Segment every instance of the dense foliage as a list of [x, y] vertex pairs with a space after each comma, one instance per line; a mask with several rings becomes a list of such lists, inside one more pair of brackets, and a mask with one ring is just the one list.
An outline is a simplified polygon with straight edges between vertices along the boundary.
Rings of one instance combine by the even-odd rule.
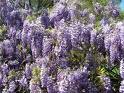
[[120, 11], [119, 4], [118, 0], [110, 0], [0, 0], [0, 93], [124, 93], [124, 20], [124, 12]]

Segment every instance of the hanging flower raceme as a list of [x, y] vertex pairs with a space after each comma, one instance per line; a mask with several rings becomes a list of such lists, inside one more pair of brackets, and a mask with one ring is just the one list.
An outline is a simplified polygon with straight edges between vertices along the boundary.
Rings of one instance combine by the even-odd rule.
[[102, 76], [103, 83], [105, 90], [103, 90], [107, 93], [112, 93], [112, 89], [110, 77], [104, 76], [103, 78]]
[[10, 27], [16, 26], [15, 27], [17, 30], [19, 29], [22, 29], [23, 25], [23, 23], [20, 12], [17, 10], [13, 10], [10, 14], [10, 20], [8, 20], [8, 25], [10, 25]]
[[121, 54], [120, 45], [121, 47], [120, 43], [121, 45], [120, 35], [119, 37], [118, 33], [114, 32], [116, 33], [113, 33], [112, 37], [111, 35], [111, 44], [109, 52], [110, 52], [110, 64], [113, 65], [114, 65], [114, 61], [116, 61], [120, 60]]
[[45, 29], [49, 29], [48, 28], [50, 25], [50, 20], [47, 10], [43, 12], [43, 15], [41, 15], [41, 20], [40, 18], [41, 21], [42, 26], [43, 25]]
[[81, 39], [81, 43], [84, 45], [90, 45], [90, 41], [91, 33], [92, 28], [87, 26], [88, 27], [84, 27], [83, 25], [83, 27], [79, 29], [79, 30], [81, 34], [80, 39]]
[[27, 78], [23, 75], [21, 79], [19, 80], [18, 80], [20, 85], [24, 87], [28, 87], [28, 85]]
[[119, 91], [121, 93], [123, 93], [124, 91], [124, 80], [121, 81], [121, 85]]
[[52, 38], [50, 37], [44, 36], [43, 39], [43, 48], [42, 53], [43, 51], [43, 57], [48, 56], [52, 51]]
[[[42, 47], [43, 38], [43, 34], [40, 30], [39, 32], [39, 29], [35, 29], [37, 30], [33, 32], [33, 34], [31, 42], [31, 49], [33, 57], [36, 58], [39, 56], [42, 56], [42, 49], [43, 45]], [[33, 30], [33, 29], [32, 28], [32, 30]]]
[[11, 93], [15, 93], [16, 86], [15, 81], [11, 81], [9, 84], [9, 87], [8, 92]]
[[25, 73], [24, 71], [25, 77], [26, 79], [30, 79], [31, 77], [31, 71], [30, 64], [28, 62], [25, 67]]
[[31, 93], [41, 93], [41, 90], [39, 84], [36, 83], [36, 84], [32, 81], [34, 80], [30, 80], [29, 86], [30, 92]]
[[12, 44], [10, 40], [4, 40], [3, 43], [4, 49], [3, 47], [5, 57], [12, 57], [14, 53], [13, 45]]
[[78, 48], [79, 47], [79, 43], [82, 41], [83, 43], [82, 39], [83, 39], [82, 35], [83, 36], [82, 32], [83, 34], [83, 30], [80, 24], [80, 23], [75, 22], [75, 23], [70, 24], [70, 27], [68, 28], [69, 30], [70, 35], [71, 33], [71, 40], [73, 49], [74, 48]]
[[95, 29], [92, 29], [91, 31], [90, 42], [91, 46], [93, 46], [97, 43], [96, 42], [97, 33]]
[[7, 64], [3, 64], [1, 67], [2, 73], [3, 75], [7, 75], [9, 71], [9, 68]]

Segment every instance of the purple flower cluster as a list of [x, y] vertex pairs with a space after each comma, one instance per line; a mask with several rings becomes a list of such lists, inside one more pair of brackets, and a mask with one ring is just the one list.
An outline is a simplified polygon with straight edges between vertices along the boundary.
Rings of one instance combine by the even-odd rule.
[[[20, 93], [20, 91], [26, 93], [101, 93], [111, 93], [116, 90], [114, 83], [108, 73], [103, 70], [100, 72], [108, 75], [103, 75], [96, 71], [104, 64], [108, 66], [106, 68], [110, 70], [113, 66], [120, 65], [120, 75], [122, 80], [120, 86], [120, 92], [123, 93], [124, 65], [123, 59], [124, 57], [124, 22], [115, 22], [115, 24], [112, 24], [112, 20], [117, 18], [119, 15], [118, 9], [116, 9], [112, 6], [105, 6], [112, 11], [107, 11], [104, 6], [99, 3], [93, 3], [93, 12], [90, 13], [90, 10], [86, 8], [82, 10], [78, 10], [78, 6], [76, 1], [66, 0], [54, 0], [54, 7], [50, 11], [43, 9], [41, 15], [35, 14], [35, 12], [30, 10], [29, 0], [25, 1], [25, 9], [19, 8], [19, 0], [16, 0], [14, 6], [9, 0], [5, 0], [8, 1], [3, 3], [0, 5], [0, 16], [4, 22], [2, 24], [6, 27], [7, 33], [6, 33], [3, 41], [0, 41], [0, 93]], [[102, 87], [95, 84], [97, 80], [92, 80], [101, 77], [99, 76], [104, 76], [101, 78], [102, 82]], [[110, 18], [103, 14], [105, 10], [108, 14], [113, 16]], [[102, 15], [103, 19], [98, 20], [98, 15]], [[85, 20], [87, 22], [81, 22]], [[1, 27], [0, 29], [0, 35], [1, 33]]]

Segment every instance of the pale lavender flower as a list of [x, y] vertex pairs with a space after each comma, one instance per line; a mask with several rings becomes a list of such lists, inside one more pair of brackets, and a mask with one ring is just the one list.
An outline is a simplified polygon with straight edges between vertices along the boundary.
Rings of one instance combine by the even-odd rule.
[[41, 68], [40, 78], [41, 82], [41, 86], [43, 87], [47, 87], [48, 74], [47, 68]]
[[2, 87], [2, 83], [3, 77], [2, 73], [0, 71], [0, 87]]
[[30, 82], [29, 87], [30, 93], [41, 93], [41, 90], [39, 84], [35, 84], [31, 79]]
[[4, 40], [3, 43], [4, 49], [3, 47], [4, 51], [4, 55], [7, 57], [8, 55], [8, 57], [12, 57], [14, 53], [14, 50], [12, 44], [10, 40]]
[[44, 9], [43, 14], [41, 17], [41, 22], [42, 24], [45, 28], [46, 29], [49, 27], [50, 23], [50, 18], [49, 18], [47, 10], [45, 10]]
[[96, 40], [96, 44], [98, 51], [104, 54], [105, 52], [104, 40], [104, 36], [103, 33], [99, 33], [97, 36]]
[[123, 58], [120, 62], [120, 75], [123, 80], [124, 78], [124, 62]]
[[109, 24], [109, 21], [107, 17], [103, 17], [101, 21], [100, 22], [101, 26], [105, 26], [105, 25]]
[[91, 45], [95, 45], [96, 41], [97, 34], [95, 29], [93, 29], [91, 30], [90, 43]]
[[69, 80], [68, 82], [66, 75], [65, 78], [62, 78], [64, 79], [59, 82], [57, 82], [58, 86], [58, 89], [59, 93], [68, 93], [69, 91], [68, 92], [69, 84]]
[[[81, 35], [81, 32], [83, 32], [81, 28], [81, 24], [76, 22], [71, 24], [70, 23], [69, 32], [71, 35], [71, 39], [72, 47], [74, 48], [78, 48], [80, 46], [78, 46], [80, 41], [82, 41], [79, 39], [83, 39]], [[80, 36], [81, 36], [81, 37], [80, 38]]]
[[[69, 52], [71, 50], [72, 46], [71, 40], [71, 36], [66, 29], [65, 31], [62, 31], [64, 32], [60, 35], [61, 39], [60, 44], [60, 50], [61, 48], [60, 52], [60, 56], [63, 57], [67, 56], [67, 52]], [[66, 33], [66, 31], [67, 31], [67, 32]]]
[[124, 80], [122, 80], [121, 83], [119, 90], [120, 93], [124, 93]]
[[16, 86], [15, 81], [12, 81], [9, 83], [9, 87], [8, 92], [10, 93], [14, 93], [16, 88]]
[[14, 27], [14, 25], [17, 30], [19, 29], [22, 29], [23, 24], [22, 19], [20, 15], [20, 13], [17, 9], [16, 12], [14, 9], [10, 14], [10, 18], [11, 20], [10, 21], [11, 25], [10, 23], [11, 26], [9, 27]]
[[0, 42], [0, 56], [4, 55], [3, 54], [3, 42]]
[[90, 27], [82, 27], [79, 31], [81, 32], [80, 39], [81, 39], [81, 43], [84, 45], [89, 45], [90, 44], [90, 40], [91, 32], [92, 28]]
[[26, 87], [28, 84], [27, 80], [25, 76], [21, 76], [23, 77], [19, 80], [20, 85], [24, 87]]
[[46, 36], [44, 36], [43, 39], [43, 48], [42, 53], [43, 51], [43, 56], [47, 56], [51, 53], [52, 49], [52, 38], [50, 38]]
[[113, 17], [118, 17], [119, 15], [119, 10], [115, 9], [114, 8], [111, 12]]
[[27, 42], [29, 42], [28, 39], [28, 34], [30, 30], [30, 28], [29, 24], [30, 24], [27, 20], [25, 21], [24, 22], [23, 29], [21, 33], [21, 38], [22, 46], [25, 48], [27, 46]]
[[116, 28], [119, 33], [119, 34], [121, 41], [121, 45], [122, 53], [122, 57], [124, 57], [124, 52], [123, 54], [124, 48], [124, 38], [123, 40], [124, 34], [124, 30], [123, 32], [124, 27], [124, 23], [120, 22], [119, 21], [116, 25]]
[[46, 68], [48, 64], [49, 58], [50, 57], [46, 56], [44, 57], [39, 57], [35, 59], [35, 62], [42, 68]]
[[20, 30], [16, 32], [16, 39], [21, 41], [21, 32], [23, 31]]
[[54, 83], [51, 77], [48, 77], [47, 82], [47, 92], [50, 93], [55, 93], [54, 84]]
[[9, 71], [8, 65], [6, 64], [4, 64], [1, 66], [2, 72], [3, 75], [7, 75]]
[[28, 79], [32, 78], [31, 77], [31, 71], [30, 64], [28, 62], [25, 67], [25, 71], [24, 74], [25, 72], [25, 77]]
[[120, 45], [121, 43], [120, 38], [118, 34], [119, 33], [113, 33], [113, 36], [111, 38], [111, 44], [109, 52], [110, 52], [110, 64], [113, 65], [114, 65], [114, 61], [121, 59], [120, 58]]
[[89, 16], [89, 21], [90, 23], [94, 23], [96, 18], [95, 19], [95, 15], [92, 13], [90, 13]]
[[84, 17], [88, 16], [89, 9], [88, 11], [88, 9], [84, 9], [81, 13], [81, 16]]
[[101, 3], [95, 3], [94, 6], [94, 10], [97, 14], [101, 14], [103, 10], [102, 8], [104, 8], [99, 4]]
[[40, 31], [38, 30], [41, 30], [35, 27], [33, 27], [32, 30], [34, 29], [37, 30], [33, 32], [33, 34], [31, 42], [31, 49], [33, 57], [36, 58], [39, 56], [42, 56], [42, 49], [43, 45], [42, 47], [43, 37], [43, 33]]
[[104, 92], [105, 90], [105, 93], [112, 93], [112, 89], [110, 77], [104, 76], [102, 77], [104, 88], [105, 88]]
[[59, 3], [55, 4], [55, 6], [51, 12], [50, 13], [50, 23], [52, 26], [53, 28], [54, 26], [54, 24], [59, 21], [63, 18], [63, 13], [65, 6], [63, 4]]

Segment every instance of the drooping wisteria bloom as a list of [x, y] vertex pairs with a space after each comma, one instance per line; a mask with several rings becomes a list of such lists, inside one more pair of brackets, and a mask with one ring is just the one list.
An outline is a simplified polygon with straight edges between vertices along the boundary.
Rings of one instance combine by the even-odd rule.
[[4, 51], [4, 55], [7, 57], [8, 55], [8, 57], [12, 57], [14, 53], [14, 51], [11, 41], [7, 39], [8, 40], [4, 40], [3, 43], [4, 49], [3, 47]]
[[22, 62], [20, 60], [20, 62], [16, 60], [12, 60], [14, 61], [11, 60], [9, 62], [8, 60], [9, 67], [12, 68], [16, 69], [19, 68], [19, 67]]
[[[81, 34], [80, 38], [83, 45], [89, 45], [90, 44], [90, 40], [91, 32], [92, 28], [87, 26], [88, 27], [83, 27], [83, 28], [79, 30], [81, 33]], [[81, 30], [82, 31], [80, 31], [80, 30]]]
[[94, 23], [96, 18], [95, 19], [95, 15], [92, 13], [90, 13], [89, 16], [89, 23]]
[[30, 93], [41, 93], [41, 90], [39, 84], [36, 83], [36, 84], [32, 81], [34, 80], [30, 80], [29, 87]]
[[66, 31], [68, 30], [64, 31], [63, 32], [60, 37], [61, 37], [60, 46], [60, 50], [61, 48], [60, 53], [61, 58], [62, 57], [66, 57], [67, 56], [67, 52], [69, 52], [70, 51], [72, 47], [71, 40], [71, 35], [67, 32]]
[[0, 42], [0, 56], [2, 56], [3, 52], [3, 42]]
[[2, 83], [3, 85], [7, 85], [8, 80], [7, 75], [2, 75]]
[[23, 29], [21, 33], [21, 38], [22, 46], [25, 48], [27, 46], [27, 42], [30, 42], [26, 40], [29, 38], [28, 37], [28, 34], [30, 30], [30, 22], [27, 20], [25, 20], [23, 25]]
[[22, 29], [23, 24], [21, 16], [19, 11], [17, 10], [18, 11], [13, 10], [10, 14], [10, 20], [11, 18], [10, 23], [13, 28], [14, 25], [17, 30], [19, 29]]
[[104, 40], [105, 48], [106, 52], [108, 52], [110, 48], [111, 44], [111, 37], [112, 33], [111, 35], [112, 30], [111, 30], [109, 25], [108, 24], [102, 27], [104, 28], [102, 29], [104, 34]]
[[[4, 38], [0, 42], [0, 93], [8, 93], [25, 92], [27, 91], [31, 93], [94, 93], [98, 93], [102, 92], [109, 93], [120, 91], [120, 93], [124, 93], [124, 80], [123, 62], [124, 54], [124, 22], [120, 21], [121, 17], [119, 15], [120, 13], [117, 8], [113, 5], [109, 5], [109, 3], [105, 6], [101, 4], [107, 2], [98, 3], [95, 1], [89, 2], [93, 4], [93, 9], [89, 9], [90, 6], [83, 7], [85, 4], [77, 0], [51, 0], [55, 2], [53, 6], [49, 11], [42, 8], [40, 11], [34, 11], [31, 9], [32, 5], [32, 0], [25, 0], [24, 2], [19, 0], [0, 0], [0, 26], [0, 33]], [[115, 88], [115, 81], [109, 76], [104, 75], [100, 75], [103, 82], [96, 83], [99, 72], [96, 76], [93, 70], [99, 70], [101, 67], [103, 62], [106, 64], [112, 66], [120, 63], [120, 77], [117, 81], [121, 79], [120, 89]], [[82, 61], [78, 64], [74, 63], [76, 64], [71, 65], [71, 60], [77, 61], [80, 60]], [[97, 60], [96, 56], [102, 56]], [[100, 65], [97, 61], [101, 61], [102, 63]], [[5, 32], [4, 34], [3, 27], [5, 27]], [[40, 15], [40, 13], [44, 13]]]
[[65, 9], [63, 13], [63, 18], [65, 21], [66, 22], [71, 20], [71, 15], [69, 9]]
[[16, 27], [11, 27], [9, 31], [8, 32], [8, 36], [14, 43], [16, 39], [16, 37], [15, 39], [16, 33], [17, 32], [15, 28]]
[[58, 86], [58, 89], [59, 93], [68, 93], [69, 83], [68, 79], [67, 81], [67, 76], [66, 76], [62, 78], [64, 79], [59, 82], [57, 82]]
[[101, 14], [103, 10], [102, 4], [101, 6], [100, 3], [99, 4], [98, 2], [94, 4], [94, 10], [96, 13], [97, 14]]
[[120, 93], [124, 93], [124, 80], [122, 80], [121, 83], [119, 90]]
[[86, 65], [83, 69], [78, 69], [75, 71], [68, 71], [67, 69], [59, 73], [57, 78], [58, 82], [57, 81], [58, 87], [58, 91], [61, 93], [80, 93], [83, 89], [87, 91], [88, 93], [90, 93], [89, 90], [90, 90], [92, 89], [88, 89], [88, 91], [87, 90], [88, 86], [91, 85], [88, 80], [88, 76], [87, 67]]
[[11, 93], [15, 93], [15, 90], [17, 86], [16, 87], [15, 81], [11, 81], [9, 84], [9, 87], [8, 92]]
[[36, 65], [37, 63], [39, 67], [40, 66], [42, 68], [46, 68], [48, 64], [49, 58], [50, 57], [47, 56], [43, 57], [39, 57], [35, 59]]
[[43, 87], [47, 87], [48, 74], [47, 68], [41, 68], [40, 79], [42, 88]]
[[104, 41], [104, 37], [103, 33], [98, 33], [96, 40], [96, 44], [97, 48], [100, 53], [105, 54], [105, 48]]
[[2, 73], [3, 75], [7, 75], [9, 71], [9, 69], [8, 64], [3, 64], [1, 67]]
[[84, 17], [88, 16], [89, 9], [88, 11], [88, 9], [84, 9], [81, 13], [81, 16]]
[[51, 77], [48, 77], [47, 82], [47, 92], [50, 93], [56, 93], [54, 86], [55, 88], [54, 83], [54, 82]]
[[123, 80], [124, 78], [124, 62], [123, 58], [120, 62], [120, 75]]
[[31, 71], [30, 64], [28, 62], [25, 67], [25, 73], [24, 71], [25, 77], [25, 78], [30, 79], [31, 77]]
[[52, 38], [50, 38], [46, 36], [44, 36], [43, 39], [43, 47], [42, 54], [43, 52], [43, 57], [48, 56], [52, 51]]
[[44, 27], [46, 30], [48, 28], [50, 24], [50, 20], [47, 10], [44, 10], [43, 15], [42, 14], [40, 21], [41, 19], [41, 23]]
[[28, 85], [27, 78], [25, 76], [21, 76], [23, 77], [19, 80], [20, 85], [24, 87], [27, 87]]
[[[81, 36], [81, 32], [83, 32], [80, 23], [77, 22], [70, 24], [70, 27], [69, 27], [69, 33], [71, 34], [71, 43], [72, 43], [72, 46], [73, 48], [78, 48], [79, 46], [78, 46], [81, 40], [79, 40], [84, 38], [81, 38], [82, 36]], [[81, 36], [81, 37], [80, 37]]]
[[11, 4], [8, 0], [8, 2], [3, 2], [0, 8], [0, 10], [1, 14], [0, 14], [4, 24], [8, 24], [8, 20], [10, 19], [8, 19], [10, 15], [10, 12], [13, 11], [14, 7], [13, 8], [12, 2]]
[[[109, 21], [107, 17], [103, 17], [101, 21], [100, 22], [101, 26], [105, 26], [105, 25], [109, 24]], [[104, 30], [104, 29], [103, 28], [103, 30]]]
[[25, 59], [26, 62], [29, 63], [31, 62], [32, 58], [31, 54], [28, 54]]
[[113, 17], [118, 17], [120, 13], [119, 14], [119, 10], [115, 9], [114, 8], [111, 12]]
[[95, 45], [96, 41], [97, 33], [95, 29], [92, 29], [91, 32], [90, 39], [90, 43], [91, 45]]
[[120, 38], [118, 34], [118, 33], [115, 32], [115, 34], [114, 32], [112, 37], [111, 35], [111, 44], [109, 52], [110, 52], [110, 64], [113, 65], [114, 65], [114, 61], [116, 61], [120, 59], [120, 52], [121, 54], [120, 49], [120, 45], [121, 43]]
[[17, 42], [15, 43], [19, 44], [21, 41], [21, 32], [23, 31], [20, 30], [16, 32], [16, 38]]
[[56, 63], [58, 64], [55, 64], [60, 66], [58, 67], [64, 68], [68, 68], [69, 64], [69, 63], [66, 56], [64, 57], [60, 57], [58, 58]]
[[56, 39], [57, 47], [56, 45], [54, 51], [57, 56], [66, 57], [67, 56], [67, 52], [69, 52], [70, 51], [72, 47], [71, 36], [71, 31], [70, 33], [71, 29], [70, 30], [71, 26], [70, 28], [66, 27], [65, 22], [64, 24], [64, 20], [61, 20], [57, 26], [56, 26], [59, 31], [60, 32], [56, 32], [56, 37], [57, 41]]
[[42, 47], [43, 39], [43, 34], [42, 29], [38, 28], [40, 27], [34, 26], [33, 26], [31, 30], [33, 31], [33, 35], [31, 41], [31, 49], [33, 57], [36, 58], [39, 56], [42, 56], [42, 49], [43, 45]]
[[2, 86], [2, 81], [3, 77], [1, 71], [0, 73], [0, 89]]
[[121, 52], [122, 50], [121, 56], [123, 59], [124, 55], [124, 38], [123, 40], [124, 34], [124, 30], [123, 32], [124, 27], [124, 23], [120, 22], [119, 21], [116, 25], [117, 30], [119, 31], [119, 35], [121, 40], [121, 50], [122, 48]]
[[65, 5], [61, 3], [56, 3], [53, 9], [50, 13], [50, 23], [51, 27], [54, 27], [54, 24], [61, 20], [62, 18], [63, 20], [64, 15], [63, 17], [65, 9]]
[[105, 90], [103, 90], [107, 93], [112, 93], [112, 89], [110, 77], [104, 76], [103, 78], [102, 76], [103, 83]]

